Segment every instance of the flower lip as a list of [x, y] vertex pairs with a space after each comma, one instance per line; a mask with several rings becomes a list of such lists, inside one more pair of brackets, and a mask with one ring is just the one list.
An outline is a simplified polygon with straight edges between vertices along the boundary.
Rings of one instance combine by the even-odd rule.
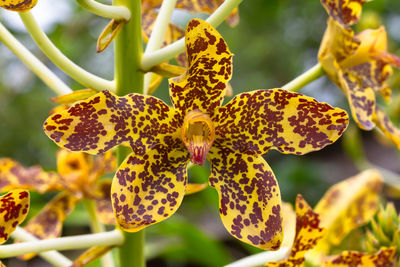
[[190, 152], [191, 158], [192, 163], [199, 165], [203, 165], [205, 161], [208, 152], [211, 147], [214, 140], [215, 135], [215, 131], [214, 126], [209, 116], [201, 111], [196, 109], [191, 111], [186, 114], [182, 127], [182, 139], [185, 145]]

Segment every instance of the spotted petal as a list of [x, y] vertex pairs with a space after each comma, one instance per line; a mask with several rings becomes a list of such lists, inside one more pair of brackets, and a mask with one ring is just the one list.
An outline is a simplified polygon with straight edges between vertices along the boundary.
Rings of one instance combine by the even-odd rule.
[[211, 164], [210, 185], [218, 191], [220, 203], [219, 208], [222, 221], [226, 229], [235, 237], [242, 241], [265, 250], [276, 250], [281, 246], [283, 232], [282, 229], [282, 218], [281, 201], [279, 187], [274, 175], [269, 166], [261, 156], [255, 155], [248, 155], [226, 148], [213, 146], [208, 155], [208, 159]]
[[37, 0], [2, 0], [0, 3], [0, 7], [10, 10], [15, 11], [24, 12], [28, 11], [34, 7], [37, 3]]
[[142, 156], [131, 153], [120, 166], [112, 182], [111, 195], [112, 203], [116, 220], [119, 225], [126, 231], [131, 232], [136, 232], [150, 225], [161, 221], [172, 215], [179, 207], [184, 196], [187, 179], [187, 165], [189, 158], [189, 154], [179, 139], [167, 146], [157, 145]]
[[331, 187], [325, 194], [314, 209], [320, 216], [321, 220], [321, 226], [327, 229], [326, 235], [322, 241], [334, 245], [338, 245], [349, 232], [358, 227], [368, 222], [376, 212], [378, 206], [379, 196], [378, 194], [382, 187], [382, 178], [380, 173], [375, 170], [367, 170], [355, 176], [345, 180]]
[[343, 71], [339, 70], [338, 73], [341, 88], [344, 92], [348, 99], [350, 106], [353, 118], [360, 128], [366, 130], [370, 130], [374, 128], [373, 117], [376, 106], [375, 93], [373, 89], [369, 87], [365, 88], [361, 86], [360, 81], [358, 76], [353, 75], [353, 73], [348, 71]]
[[384, 133], [386, 137], [390, 139], [392, 142], [396, 144], [399, 149], [400, 149], [400, 130], [396, 127], [394, 125], [390, 120], [388, 116], [386, 115], [384, 111], [377, 107], [376, 107], [374, 116], [373, 120], [378, 128]]
[[61, 236], [62, 224], [66, 218], [69, 214], [74, 208], [78, 200], [73, 195], [65, 193], [60, 193], [54, 198], [33, 218], [32, 218], [24, 228], [31, 233], [37, 237], [41, 239], [54, 238]]
[[316, 246], [317, 242], [322, 238], [323, 234], [323, 228], [320, 227], [320, 222], [319, 215], [315, 213], [301, 195], [298, 195], [296, 199], [296, 234], [292, 249], [288, 259], [281, 261], [268, 263], [264, 266], [270, 267], [279, 266], [292, 267], [299, 266], [303, 266], [305, 259], [305, 254]]
[[103, 224], [115, 224], [115, 220], [111, 202], [111, 180], [101, 180], [96, 186], [96, 190], [94, 198], [96, 205], [96, 214], [97, 216]]
[[0, 191], [6, 191], [19, 188], [20, 189], [35, 190], [41, 193], [54, 190], [58, 191], [63, 189], [63, 185], [61, 184], [62, 178], [57, 173], [51, 172], [44, 172], [41, 167], [37, 166], [26, 168], [17, 162], [11, 159], [7, 158], [0, 158]]
[[353, 24], [357, 22], [361, 15], [362, 5], [368, 0], [321, 0], [321, 2], [330, 17], [336, 21], [344, 26], [348, 26]]
[[345, 28], [338, 23], [332, 19], [328, 19], [327, 29], [324, 34], [320, 47], [319, 51], [318, 56], [319, 61], [326, 72], [330, 78], [338, 85], [337, 70], [340, 68], [339, 63], [354, 53], [360, 45], [360, 41], [354, 37], [354, 33], [352, 29]]
[[0, 244], [4, 243], [9, 237], [10, 233], [12, 233], [20, 223], [22, 223], [26, 217], [29, 209], [30, 199], [29, 192], [25, 190], [18, 190], [13, 190], [6, 194], [0, 197]]
[[371, 254], [363, 253], [355, 251], [344, 251], [338, 256], [332, 259], [325, 262], [325, 267], [346, 267], [367, 266], [382, 267], [395, 266], [396, 260], [396, 247], [382, 247], [377, 253]]
[[276, 149], [283, 153], [302, 154], [320, 149], [338, 139], [347, 126], [348, 120], [346, 112], [338, 108], [334, 108], [327, 104], [318, 102], [313, 98], [304, 96], [281, 89], [273, 89], [269, 90], [259, 90], [238, 95], [226, 105], [219, 108], [212, 120], [215, 126], [216, 136], [214, 143], [219, 143], [241, 153], [264, 154], [271, 149]]
[[92, 154], [102, 153], [117, 145], [123, 144], [131, 146], [135, 153], [144, 154], [147, 148], [163, 142], [163, 138], [175, 132], [179, 126], [174, 118], [174, 112], [170, 107], [160, 100], [150, 96], [145, 96], [137, 94], [131, 94], [123, 97], [119, 97], [108, 91], [104, 91], [84, 101], [78, 102], [69, 109], [50, 116], [44, 124], [44, 129], [47, 135], [59, 145], [73, 151], [83, 151]]
[[186, 52], [188, 60], [188, 68], [185, 74], [169, 80], [170, 88], [170, 95], [175, 108], [179, 109], [184, 114], [189, 111], [197, 109], [201, 110], [203, 113], [212, 114], [217, 107], [221, 105], [226, 89], [226, 83], [231, 79], [232, 67], [232, 56], [225, 42], [219, 33], [210, 24], [198, 19], [194, 19], [189, 22], [187, 27], [185, 36]]

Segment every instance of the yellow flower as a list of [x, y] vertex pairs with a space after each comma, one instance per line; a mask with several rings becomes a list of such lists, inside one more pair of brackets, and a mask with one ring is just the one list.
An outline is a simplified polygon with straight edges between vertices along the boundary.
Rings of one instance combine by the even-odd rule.
[[262, 156], [271, 149], [276, 149], [283, 153], [302, 154], [320, 149], [336, 140], [347, 127], [348, 119], [346, 112], [310, 98], [281, 89], [259, 90], [238, 95], [225, 106], [221, 106], [232, 71], [232, 55], [223, 39], [215, 29], [205, 22], [197, 19], [189, 22], [186, 32], [186, 51], [189, 65], [186, 73], [170, 80], [170, 95], [173, 107], [154, 97], [135, 94], [119, 97], [106, 90], [74, 105], [68, 110], [50, 116], [44, 124], [45, 133], [59, 145], [73, 151], [83, 151], [93, 154], [101, 153], [121, 144], [130, 146], [133, 151], [120, 166], [113, 180], [111, 192], [114, 211], [118, 225], [127, 231], [135, 232], [169, 217], [178, 209], [185, 193], [187, 181], [187, 165], [190, 159], [194, 164], [203, 164], [206, 159], [211, 163], [211, 174], [208, 182], [219, 192], [221, 218], [227, 230], [238, 239], [263, 249], [276, 249], [280, 246], [282, 233], [281, 199], [278, 184], [272, 171]]
[[[339, 245], [344, 238], [353, 230], [367, 223], [371, 220], [377, 209], [379, 198], [379, 193], [382, 187], [382, 179], [380, 173], [374, 170], [367, 170], [355, 176], [345, 180], [331, 187], [325, 194], [313, 210], [299, 194], [296, 200], [296, 220], [291, 222], [296, 226], [295, 236], [290, 253], [286, 259], [276, 262], [269, 262], [264, 266], [271, 267], [279, 266], [282, 267], [298, 267], [307, 266], [306, 260], [316, 266], [334, 267], [375, 266], [391, 266], [395, 261], [396, 247], [382, 247], [378, 252], [370, 254], [356, 251], [344, 251], [338, 255], [328, 256], [330, 251], [330, 247], [334, 245]], [[289, 225], [286, 228], [294, 228]]]
[[366, 130], [370, 130], [377, 126], [390, 139], [400, 148], [400, 131], [396, 129], [384, 112], [377, 106], [375, 94], [380, 93], [386, 101], [390, 101], [391, 90], [386, 83], [386, 81], [392, 73], [392, 66], [400, 67], [400, 59], [397, 57], [387, 52], [387, 37], [384, 27], [374, 30], [367, 30], [355, 35], [353, 30], [348, 26], [358, 21], [361, 11], [361, 6], [366, 1], [359, 1], [351, 0], [341, 1], [335, 0], [327, 1], [321, 0], [329, 15], [328, 26], [326, 30], [320, 47], [319, 56], [319, 60], [330, 79], [338, 85], [347, 97], [352, 113], [354, 119], [360, 128]]
[[0, 7], [2, 7], [2, 8], [14, 11], [23, 12], [29, 11], [31, 9], [37, 4], [37, 0], [2, 0], [4, 1], [0, 1]]
[[[57, 161], [58, 173], [52, 172], [45, 172], [38, 166], [27, 168], [24, 167], [14, 160], [7, 158], [0, 158], [0, 190], [4, 191], [17, 188], [22, 188], [30, 190], [34, 190], [43, 193], [49, 191], [63, 191], [58, 194], [33, 218], [28, 223], [25, 227], [25, 229], [41, 239], [61, 237], [62, 225], [67, 216], [72, 212], [78, 202], [84, 199], [95, 200], [97, 215], [102, 222], [108, 224], [114, 224], [115, 222], [111, 206], [110, 194], [111, 180], [98, 180], [104, 173], [114, 171], [116, 167], [116, 160], [110, 151], [93, 159], [92, 156], [82, 153], [76, 153], [65, 150], [60, 150], [57, 154]], [[30, 254], [23, 259], [28, 259], [35, 255]]]

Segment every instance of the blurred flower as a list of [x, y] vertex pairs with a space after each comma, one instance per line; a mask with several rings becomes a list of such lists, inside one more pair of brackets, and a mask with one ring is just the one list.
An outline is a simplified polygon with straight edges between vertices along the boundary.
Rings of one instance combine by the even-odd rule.
[[390, 139], [400, 148], [400, 132], [390, 121], [386, 114], [377, 106], [376, 101], [375, 93], [380, 93], [386, 102], [390, 101], [391, 90], [386, 81], [392, 73], [391, 65], [400, 68], [400, 59], [397, 57], [387, 52], [387, 39], [386, 32], [384, 27], [374, 30], [365, 30], [355, 36], [353, 31], [349, 26], [357, 22], [361, 13], [361, 6], [365, 1], [352, 0], [342, 1], [329, 0], [331, 1], [320, 0], [329, 14], [328, 26], [325, 32], [319, 51], [319, 60], [330, 79], [340, 87], [348, 99], [352, 113], [354, 119], [360, 128], [366, 130], [370, 130], [377, 126]]
[[0, 7], [10, 10], [14, 11], [23, 12], [29, 11], [31, 9], [37, 4], [37, 0], [4, 0], [0, 2]]
[[44, 124], [45, 133], [59, 145], [73, 151], [83, 151], [93, 154], [101, 153], [117, 145], [129, 145], [133, 151], [120, 166], [113, 180], [112, 189], [112, 201], [117, 222], [125, 231], [135, 232], [169, 217], [177, 210], [183, 198], [187, 181], [187, 165], [189, 161], [201, 165], [207, 158], [211, 165], [210, 185], [219, 192], [221, 218], [228, 231], [238, 239], [264, 249], [276, 249], [281, 245], [282, 223], [280, 191], [274, 174], [261, 155], [274, 148], [283, 153], [302, 154], [320, 149], [336, 140], [346, 128], [348, 120], [346, 112], [302, 95], [280, 89], [260, 90], [238, 95], [225, 106], [221, 105], [232, 70], [232, 56], [224, 40], [215, 29], [205, 22], [197, 19], [189, 22], [186, 32], [186, 50], [189, 66], [182, 76], [170, 79], [170, 95], [174, 109], [155, 97], [136, 94], [119, 97], [106, 90], [74, 105], [68, 110], [50, 116]]
[[[93, 159], [93, 157], [84, 153], [76, 153], [65, 150], [59, 150], [57, 154], [57, 163], [58, 173], [52, 172], [45, 172], [38, 166], [27, 168], [24, 167], [14, 160], [7, 158], [0, 159], [0, 190], [3, 191], [18, 188], [22, 188], [30, 190], [35, 190], [41, 193], [49, 191], [63, 191], [57, 195], [33, 218], [28, 223], [24, 228], [40, 239], [55, 238], [61, 236], [62, 225], [67, 216], [72, 212], [78, 202], [84, 199], [90, 199], [95, 201], [97, 210], [96, 214], [101, 221], [106, 224], [114, 224], [115, 222], [111, 206], [110, 196], [111, 180], [98, 180], [106, 173], [116, 170], [116, 160], [111, 151], [108, 152]], [[32, 256], [31, 254], [24, 259], [28, 259]]]
[[314, 212], [300, 195], [296, 198], [296, 222], [292, 221], [292, 224], [296, 224], [295, 236], [291, 252], [287, 259], [277, 262], [270, 262], [265, 265], [269, 267], [278, 266], [284, 267], [301, 266], [306, 266], [306, 262], [319, 266], [391, 266], [395, 261], [396, 247], [390, 247], [380, 246], [373, 250], [369, 251], [371, 254], [355, 251], [344, 251], [335, 256], [328, 256], [333, 245], [339, 245], [344, 238], [353, 230], [369, 222], [373, 217], [376, 212], [379, 199], [379, 193], [382, 187], [382, 179], [380, 173], [374, 170], [367, 170], [351, 178], [345, 180], [331, 187], [315, 207]]

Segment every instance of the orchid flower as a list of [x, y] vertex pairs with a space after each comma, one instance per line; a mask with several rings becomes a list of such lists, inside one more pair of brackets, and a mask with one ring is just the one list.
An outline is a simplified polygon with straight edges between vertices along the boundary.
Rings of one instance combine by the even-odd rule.
[[390, 101], [391, 90], [386, 81], [392, 73], [392, 65], [400, 69], [400, 59], [394, 55], [387, 52], [387, 36], [384, 26], [374, 30], [366, 30], [356, 35], [349, 26], [357, 22], [360, 16], [362, 4], [366, 1], [346, 0], [348, 1], [328, 0], [320, 0], [329, 14], [328, 26], [325, 32], [319, 51], [319, 61], [329, 77], [344, 93], [348, 99], [353, 117], [355, 121], [361, 129], [370, 130], [376, 126], [390, 139], [400, 148], [400, 130], [393, 125], [386, 114], [377, 106], [375, 93], [380, 93], [386, 101]]
[[334, 108], [325, 103], [319, 103], [315, 99], [280, 89], [258, 90], [238, 95], [225, 106], [221, 106], [227, 83], [232, 75], [232, 54], [220, 34], [210, 24], [198, 19], [189, 21], [186, 31], [186, 52], [188, 60], [188, 69], [182, 76], [170, 79], [170, 95], [173, 107], [154, 97], [136, 94], [119, 97], [108, 91], [103, 91], [83, 101], [78, 102], [69, 109], [50, 116], [44, 124], [45, 133], [60, 146], [73, 151], [82, 151], [92, 154], [102, 153], [118, 145], [126, 145], [132, 147], [132, 152], [120, 166], [112, 182], [111, 195], [116, 222], [126, 231], [135, 232], [170, 217], [181, 204], [187, 186], [187, 166], [189, 162], [201, 165], [207, 160], [211, 163], [210, 185], [219, 192], [219, 210], [223, 224], [232, 235], [240, 240], [263, 249], [278, 249], [281, 243], [282, 233], [282, 216], [279, 186], [271, 169], [262, 156], [271, 149], [276, 149], [283, 153], [300, 155], [320, 149], [336, 140], [347, 127], [348, 119], [346, 112], [338, 108]]

